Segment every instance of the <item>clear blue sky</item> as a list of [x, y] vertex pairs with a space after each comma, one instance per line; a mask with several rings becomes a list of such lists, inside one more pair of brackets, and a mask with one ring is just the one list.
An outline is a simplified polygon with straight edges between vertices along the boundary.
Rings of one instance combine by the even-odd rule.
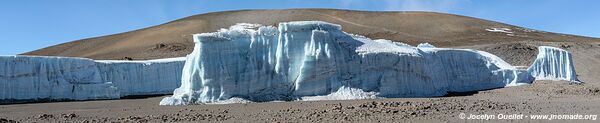
[[540, 30], [563, 33], [595, 37], [600, 37], [600, 0], [594, 0], [367, 0], [363, 1], [357, 0], [248, 0], [241, 1], [227, 0], [202, 1], [198, 0], [70, 0], [1, 0], [0, 5], [0, 55], [13, 55], [74, 40], [118, 33], [156, 25], [188, 16], [204, 13], [228, 10], [251, 9], [276, 9], [299, 8], [330, 8], [377, 11], [433, 11], [463, 15], [491, 20]]

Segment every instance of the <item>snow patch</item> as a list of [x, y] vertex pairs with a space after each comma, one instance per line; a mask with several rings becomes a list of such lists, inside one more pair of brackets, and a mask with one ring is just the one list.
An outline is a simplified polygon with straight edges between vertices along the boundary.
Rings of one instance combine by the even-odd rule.
[[377, 97], [378, 93], [376, 92], [365, 92], [361, 89], [346, 87], [340, 87], [338, 90], [330, 94], [322, 96], [306, 96], [301, 98], [302, 101], [309, 101], [328, 100], [347, 100], [366, 99], [376, 99], [380, 97]]
[[263, 25], [259, 24], [245, 23], [244, 23], [238, 23], [230, 27], [231, 30], [248, 29], [256, 29], [261, 26]]
[[514, 33], [510, 31], [512, 30], [508, 28], [489, 28], [484, 30], [487, 30], [485, 31], [494, 32], [509, 33]]
[[244, 103], [253, 103], [253, 101], [250, 101], [242, 98], [234, 97], [229, 99], [217, 101], [216, 102], [206, 103], [207, 104], [229, 104]]
[[419, 48], [436, 48], [436, 47], [428, 43], [422, 43], [417, 46]]

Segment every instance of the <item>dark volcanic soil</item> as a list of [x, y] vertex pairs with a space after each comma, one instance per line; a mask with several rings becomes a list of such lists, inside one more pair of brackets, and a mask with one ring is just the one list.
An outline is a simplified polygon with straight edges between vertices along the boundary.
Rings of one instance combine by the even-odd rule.
[[[276, 102], [240, 104], [206, 105], [176, 106], [159, 106], [158, 102], [164, 97], [155, 97], [144, 99], [134, 99], [76, 102], [46, 103], [30, 104], [0, 105], [0, 118], [22, 122], [57, 122], [61, 121], [74, 122], [202, 122], [338, 122], [480, 122], [486, 120], [467, 120], [459, 118], [461, 113], [468, 115], [473, 114], [522, 114], [526, 115], [547, 114], [591, 114], [596, 115], [600, 114], [600, 86], [593, 84], [572, 84], [562, 81], [539, 81], [531, 85], [476, 92], [462, 96], [431, 98], [408, 98], [363, 100]], [[533, 120], [526, 117], [521, 120], [489, 120], [493, 122], [520, 121], [547, 122], [551, 120]], [[555, 122], [598, 122], [591, 120], [555, 120]]]

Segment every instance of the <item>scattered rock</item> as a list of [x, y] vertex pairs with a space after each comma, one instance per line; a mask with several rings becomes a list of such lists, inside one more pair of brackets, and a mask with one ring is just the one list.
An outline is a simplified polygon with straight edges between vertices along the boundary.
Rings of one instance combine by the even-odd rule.
[[133, 58], [129, 57], [124, 57], [120, 60], [130, 60], [128, 61], [135, 60]]
[[78, 116], [75, 114], [71, 113], [69, 114], [61, 114], [61, 117], [66, 118], [75, 118]]
[[560, 48], [565, 49], [571, 48], [572, 46], [573, 45], [566, 44], [562, 44], [561, 43]]
[[49, 119], [54, 118], [54, 115], [50, 114], [40, 114], [42, 115], [38, 115], [37, 118], [40, 119]]
[[17, 121], [3, 118], [0, 118], [0, 123], [19, 123]]
[[186, 49], [186, 46], [184, 44], [178, 43], [172, 43], [168, 44], [164, 43], [159, 43], [155, 45], [153, 46], [155, 47], [149, 48], [149, 50], [153, 50], [168, 51], [172, 52], [181, 51]]

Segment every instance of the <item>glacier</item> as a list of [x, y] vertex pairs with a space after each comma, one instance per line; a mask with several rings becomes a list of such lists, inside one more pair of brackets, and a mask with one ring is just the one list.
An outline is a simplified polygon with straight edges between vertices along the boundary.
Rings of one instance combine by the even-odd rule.
[[38, 100], [42, 99], [55, 100], [74, 100], [97, 99], [111, 99], [118, 98], [119, 94], [117, 89], [112, 82], [103, 81], [98, 68], [93, 60], [80, 58], [45, 57], [6, 56], [0, 57], [0, 90], [0, 99], [14, 102], [14, 100]]
[[425, 42], [414, 47], [410, 45], [383, 39], [372, 40], [363, 36], [343, 32], [340, 25], [317, 21], [282, 22], [276, 26], [243, 23], [211, 33], [194, 34], [194, 51], [186, 57], [138, 61], [106, 60], [95, 60], [84, 58], [44, 56], [0, 56], [0, 103], [11, 103], [43, 101], [117, 99], [129, 96], [144, 95], [174, 94], [161, 100], [160, 105], [213, 104], [268, 101], [369, 99], [393, 97], [427, 97], [442, 96], [452, 92], [467, 92], [529, 84], [536, 80], [562, 80], [578, 82], [571, 54], [562, 49], [546, 46], [540, 46], [538, 55], [533, 64], [527, 69], [516, 68], [494, 55], [483, 51], [466, 49], [438, 48]]
[[532, 65], [528, 68], [528, 72], [537, 80], [562, 80], [576, 82], [580, 82], [577, 77], [577, 75], [574, 68], [575, 68], [573, 63], [572, 56], [570, 53], [562, 49], [548, 46], [539, 46], [538, 49], [538, 54]]
[[181, 57], [177, 58], [173, 58], [150, 60], [134, 61], [112, 60], [97, 60], [96, 62], [100, 72], [103, 81], [112, 82], [119, 89], [120, 95], [124, 96], [145, 95], [150, 95], [171, 94], [174, 89], [180, 86], [180, 84], [183, 66], [185, 62], [185, 57]]
[[186, 58], [174, 58], [143, 61], [93, 60], [85, 58], [61, 57], [37, 56], [0, 56], [0, 103], [6, 103], [29, 102], [48, 100], [86, 100], [109, 99], [118, 99], [125, 96], [163, 94], [170, 94], [172, 90], [180, 86], [181, 76], [181, 72]]
[[443, 96], [450, 92], [462, 92], [482, 90], [531, 83], [534, 79], [527, 70], [515, 68], [498, 57], [483, 51], [463, 49], [437, 48], [429, 44], [424, 44], [414, 47], [401, 43], [397, 43], [387, 40], [372, 40], [368, 38], [343, 32], [340, 25], [317, 21], [281, 22], [277, 27], [271, 26], [263, 26], [257, 27], [221, 29], [217, 32], [197, 34], [193, 35], [195, 44], [194, 50], [187, 58], [182, 75], [181, 86], [173, 91], [173, 96], [164, 98], [159, 105], [178, 105], [212, 103], [236, 98], [240, 98], [251, 101], [260, 101], [316, 99], [328, 98], [322, 96], [331, 95], [339, 97], [334, 99], [351, 99], [356, 97], [339, 96], [347, 94], [369, 97], [374, 94], [378, 97], [420, 97]]

